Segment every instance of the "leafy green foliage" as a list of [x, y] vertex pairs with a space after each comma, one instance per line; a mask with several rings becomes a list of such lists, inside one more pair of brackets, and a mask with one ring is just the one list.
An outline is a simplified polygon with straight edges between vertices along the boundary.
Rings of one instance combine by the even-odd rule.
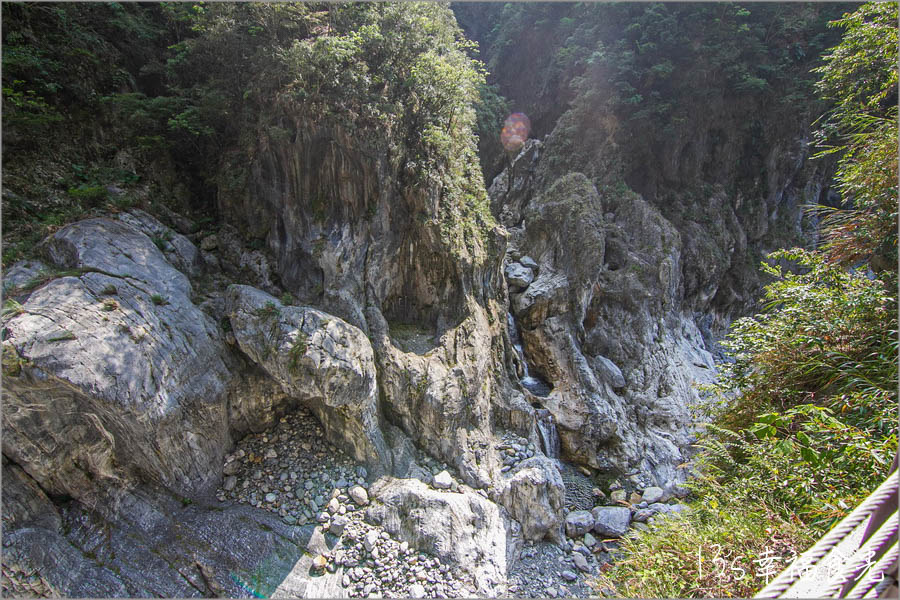
[[760, 504], [743, 504], [741, 499], [710, 494], [701, 501], [693, 502], [690, 515], [667, 518], [644, 532], [628, 535], [622, 545], [625, 557], [614, 559], [610, 569], [598, 577], [594, 586], [607, 590], [606, 596], [641, 598], [751, 597], [767, 583], [766, 564], [772, 564], [776, 573], [784, 568], [789, 560], [812, 541], [809, 531], [793, 520], [784, 520]]
[[486, 175], [490, 173], [492, 165], [488, 165], [490, 157], [503, 156], [503, 148], [499, 138], [504, 120], [510, 113], [510, 106], [508, 100], [501, 95], [498, 86], [484, 84], [479, 87], [479, 100], [475, 106], [477, 119], [478, 153], [482, 161], [482, 168]]
[[[707, 549], [713, 543], [735, 554], [770, 543], [773, 532], [801, 532], [791, 547], [798, 552], [831, 527], [882, 482], [897, 451], [896, 414], [898, 395], [898, 332], [896, 288], [897, 150], [896, 107], [885, 107], [883, 100], [896, 92], [897, 4], [866, 5], [836, 23], [847, 29], [843, 40], [828, 56], [819, 88], [838, 103], [823, 121], [819, 140], [838, 139], [832, 150], [842, 152], [837, 178], [840, 190], [855, 202], [853, 211], [825, 221], [827, 242], [821, 253], [796, 249], [773, 253], [763, 270], [775, 279], [765, 288], [764, 311], [734, 323], [726, 344], [735, 361], [722, 367], [720, 382], [712, 388], [722, 400], [699, 444], [695, 478], [689, 485], [695, 495], [695, 512], [679, 522], [667, 521], [648, 534], [639, 535], [626, 546], [630, 556], [607, 575], [613, 581], [621, 581], [627, 595], [690, 596], [698, 592], [713, 596], [750, 595], [765, 582], [747, 587], [732, 575], [711, 581], [685, 564], [689, 545]], [[893, 261], [877, 277], [848, 267], [862, 258], [878, 270], [878, 256]], [[723, 509], [712, 522], [704, 516], [721, 504]], [[660, 587], [658, 580], [675, 583]]]
[[885, 109], [896, 105], [898, 80], [897, 61], [898, 35], [898, 2], [870, 2], [834, 21], [829, 26], [844, 29], [842, 41], [824, 56], [825, 64], [814, 71], [822, 75], [816, 86], [823, 97], [834, 101], [844, 115], [848, 116], [859, 112], [872, 113], [883, 113]]
[[836, 397], [857, 392], [875, 393], [896, 391], [896, 300], [887, 294], [882, 282], [828, 263], [818, 254], [797, 249], [772, 253], [770, 259], [792, 261], [804, 270], [800, 273], [792, 273], [780, 265], [764, 265], [764, 271], [777, 278], [764, 289], [768, 311], [733, 323], [727, 344], [736, 362], [722, 366], [728, 387], [743, 390], [736, 406], [753, 414], [771, 407], [782, 409], [813, 400]]
[[289, 358], [288, 366], [291, 371], [295, 373], [299, 373], [300, 365], [301, 361], [307, 350], [308, 346], [308, 336], [302, 331], [298, 331], [295, 341], [288, 352]]
[[847, 203], [838, 209], [818, 207], [829, 230], [825, 237], [825, 251], [830, 260], [849, 266], [864, 261], [876, 271], [896, 273], [898, 204], [897, 91], [898, 3], [867, 3], [831, 25], [845, 29], [843, 40], [825, 57], [825, 64], [815, 70], [822, 75], [817, 87], [823, 96], [836, 102], [834, 108], [823, 117], [815, 139], [822, 150], [818, 155], [840, 154], [835, 184]]

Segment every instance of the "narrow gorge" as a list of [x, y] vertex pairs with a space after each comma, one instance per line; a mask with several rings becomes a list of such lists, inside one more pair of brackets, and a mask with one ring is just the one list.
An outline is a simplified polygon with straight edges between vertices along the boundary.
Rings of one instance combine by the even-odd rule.
[[[585, 597], [613, 593], [595, 580], [627, 531], [688, 511], [691, 456], [723, 351], [719, 343], [732, 321], [755, 311], [764, 279], [757, 267], [768, 252], [793, 245], [816, 246], [819, 222], [803, 208], [840, 202], [832, 186], [834, 159], [809, 159], [816, 99], [803, 79], [838, 35], [825, 26], [845, 5], [690, 5], [494, 4], [4, 4], [3, 321], [3, 592], [80, 597]], [[534, 129], [505, 148], [499, 143], [504, 118], [526, 112]], [[646, 40], [674, 23], [685, 34], [649, 48]], [[747, 70], [754, 60], [772, 69]]]

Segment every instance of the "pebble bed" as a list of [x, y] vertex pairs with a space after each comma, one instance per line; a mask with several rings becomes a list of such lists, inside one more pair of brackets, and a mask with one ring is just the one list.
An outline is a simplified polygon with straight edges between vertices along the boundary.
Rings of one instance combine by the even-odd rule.
[[587, 578], [599, 572], [601, 566], [611, 560], [610, 549], [605, 545], [598, 545], [596, 553], [590, 551], [582, 544], [568, 541], [562, 546], [546, 541], [525, 543], [516, 564], [508, 576], [509, 587], [507, 592], [513, 597], [543, 598], [570, 597], [585, 598], [596, 595], [597, 591], [588, 585]]
[[[312, 414], [302, 408], [282, 418], [272, 430], [248, 435], [238, 443], [236, 451], [226, 457], [225, 478], [216, 496], [221, 501], [236, 501], [274, 512], [290, 525], [314, 524], [339, 539], [332, 548], [317, 555], [313, 562], [318, 569], [334, 573], [341, 569], [341, 584], [350, 597], [426, 597], [439, 598], [472, 597], [475, 584], [464, 579], [436, 557], [409, 547], [408, 543], [394, 539], [383, 529], [365, 521], [365, 507], [369, 504], [366, 469], [326, 440], [320, 424]], [[447, 477], [445, 465], [424, 456], [418, 456], [419, 463], [432, 472], [439, 481]], [[460, 485], [451, 477], [453, 489]]]
[[519, 463], [535, 455], [535, 446], [526, 439], [510, 432], [505, 432], [500, 441], [495, 448], [499, 454], [502, 463], [501, 472], [506, 472], [510, 470]]
[[[320, 422], [306, 409], [301, 408], [281, 418], [272, 430], [247, 435], [226, 459], [223, 485], [217, 492], [218, 500], [244, 503], [276, 513], [289, 525], [314, 525], [338, 540], [328, 551], [323, 546], [312, 562], [320, 572], [335, 573], [349, 597], [388, 597], [439, 598], [474, 597], [475, 584], [456, 569], [441, 563], [439, 558], [409, 547], [407, 542], [394, 539], [384, 529], [365, 520], [365, 510], [369, 503], [366, 469], [326, 440]], [[561, 544], [525, 542], [518, 560], [508, 575], [509, 595], [515, 597], [588, 597], [598, 593], [586, 583], [616, 554], [616, 543], [588, 530], [584, 534], [565, 538]], [[609, 486], [609, 496], [591, 485], [591, 480], [569, 465], [561, 465], [566, 488], [566, 513], [606, 504], [630, 506], [632, 527], [645, 528], [659, 512], [676, 512], [683, 507], [647, 502], [636, 492], [629, 495], [618, 480]], [[417, 477], [438, 490], [457, 491], [462, 485], [445, 464], [416, 449]], [[496, 446], [505, 472], [536, 454], [534, 443], [507, 431]], [[481, 495], [487, 497], [485, 490], [476, 490]]]

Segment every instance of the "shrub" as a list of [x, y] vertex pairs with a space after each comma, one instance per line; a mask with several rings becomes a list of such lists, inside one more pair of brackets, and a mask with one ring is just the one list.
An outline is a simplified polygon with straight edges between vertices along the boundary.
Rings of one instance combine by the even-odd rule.
[[108, 193], [104, 185], [81, 185], [80, 186], [69, 188], [68, 191], [69, 196], [90, 207], [96, 206], [106, 201], [108, 197]]

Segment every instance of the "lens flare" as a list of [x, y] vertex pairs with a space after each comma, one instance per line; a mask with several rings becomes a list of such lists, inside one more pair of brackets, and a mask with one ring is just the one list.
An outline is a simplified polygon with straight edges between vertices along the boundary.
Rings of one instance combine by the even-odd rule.
[[501, 131], [500, 140], [505, 149], [510, 152], [518, 152], [527, 141], [531, 126], [530, 121], [524, 113], [518, 112], [510, 115], [505, 121]]

